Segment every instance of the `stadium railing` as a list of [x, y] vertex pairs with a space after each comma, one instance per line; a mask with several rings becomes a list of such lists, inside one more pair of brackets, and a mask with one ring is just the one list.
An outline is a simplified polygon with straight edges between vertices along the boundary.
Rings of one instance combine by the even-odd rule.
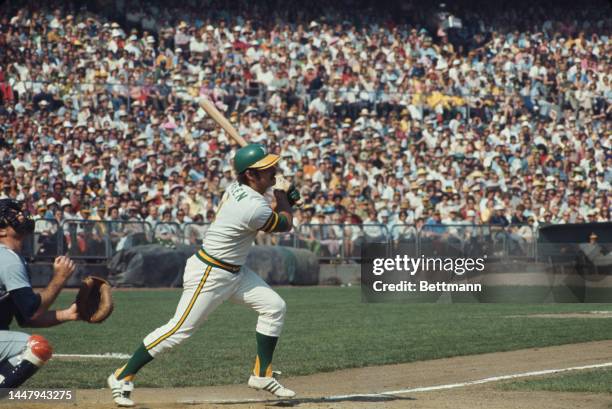
[[180, 224], [173, 222], [160, 222], [155, 225], [153, 232], [153, 239], [157, 242], [170, 245], [184, 244], [185, 240], [184, 236], [185, 237], [183, 229]]
[[110, 248], [111, 242], [108, 225], [105, 221], [75, 220], [64, 220], [61, 224], [61, 229], [65, 246], [66, 254], [75, 259], [88, 260], [107, 260], [111, 254]]
[[210, 223], [204, 223], [188, 222], [183, 224], [183, 232], [184, 244], [189, 245], [195, 245], [200, 246], [209, 227], [210, 227]]
[[297, 232], [297, 240], [296, 247], [308, 249], [312, 251], [319, 256], [320, 260], [353, 260], [360, 259], [362, 247], [367, 244], [381, 243], [388, 244], [389, 236], [389, 232], [387, 226], [380, 224], [303, 224], [298, 227]]
[[417, 257], [421, 254], [419, 253], [420, 245], [420, 237], [419, 232], [416, 226], [412, 224], [395, 224], [391, 226], [389, 240], [391, 254], [405, 254], [411, 257]]
[[59, 230], [63, 240], [62, 251], [77, 260], [87, 260], [108, 262], [118, 251], [142, 244], [150, 244], [153, 240], [152, 228], [149, 223], [141, 221], [87, 220], [70, 219], [62, 221]]
[[[257, 240], [258, 244], [279, 245], [310, 250], [316, 254], [321, 261], [356, 261], [361, 259], [364, 246], [381, 246], [380, 251], [389, 254], [405, 254], [412, 257], [444, 255], [448, 257], [480, 257], [484, 255], [498, 259], [527, 259], [536, 260], [538, 256], [537, 231], [528, 225], [512, 225], [505, 227], [497, 225], [440, 224], [423, 226], [419, 229], [414, 224], [396, 224], [389, 226], [381, 224], [303, 224], [290, 232], [275, 235], [268, 241]], [[63, 220], [61, 224], [53, 219], [38, 219], [35, 226], [35, 234], [25, 244], [24, 257], [38, 261], [50, 260], [61, 254], [67, 254], [74, 259], [88, 261], [109, 262], [117, 252], [142, 244], [183, 245], [200, 246], [210, 223], [186, 223], [182, 225], [174, 222], [159, 222], [153, 226], [147, 222], [135, 221]], [[542, 247], [540, 259], [547, 258], [546, 247]]]
[[27, 260], [52, 261], [54, 258], [63, 253], [64, 244], [63, 235], [59, 223], [54, 219], [36, 219], [34, 232], [24, 243], [22, 254]]

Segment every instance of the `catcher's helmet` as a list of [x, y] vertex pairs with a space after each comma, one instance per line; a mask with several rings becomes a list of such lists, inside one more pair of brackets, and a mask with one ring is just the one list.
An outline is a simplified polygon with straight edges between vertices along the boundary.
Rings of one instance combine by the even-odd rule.
[[264, 146], [260, 144], [252, 143], [254, 144], [248, 144], [237, 151], [234, 160], [234, 168], [238, 174], [242, 173], [248, 169], [252, 169], [261, 170], [266, 169], [276, 164], [280, 159], [279, 155], [273, 154], [269, 154]]
[[[35, 223], [31, 216], [25, 207], [22, 201], [11, 199], [0, 199], [0, 228], [12, 227], [19, 235], [27, 235], [33, 232]], [[23, 221], [19, 222], [19, 214], [23, 215]]]

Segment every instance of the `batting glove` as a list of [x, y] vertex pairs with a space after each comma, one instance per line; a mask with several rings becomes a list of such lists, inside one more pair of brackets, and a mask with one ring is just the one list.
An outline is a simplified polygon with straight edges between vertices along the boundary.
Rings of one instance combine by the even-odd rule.
[[273, 187], [274, 190], [280, 190], [284, 192], [288, 193], [291, 187], [291, 183], [281, 175], [277, 175], [276, 178], [276, 183]]
[[301, 197], [301, 196], [297, 188], [293, 185], [292, 185], [287, 193], [288, 201], [290, 205], [292, 207], [300, 201]]

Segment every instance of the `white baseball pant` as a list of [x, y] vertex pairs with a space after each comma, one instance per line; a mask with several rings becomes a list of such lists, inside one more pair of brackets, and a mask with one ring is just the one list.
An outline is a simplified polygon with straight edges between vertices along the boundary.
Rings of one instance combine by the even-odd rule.
[[280, 336], [284, 321], [286, 310], [286, 305], [283, 299], [260, 277], [256, 273], [244, 266], [236, 273], [205, 263], [194, 255], [188, 259], [183, 277], [183, 292], [173, 318], [166, 324], [156, 329], [144, 338], [144, 344], [150, 355], [154, 357], [160, 353], [180, 343], [189, 337], [221, 303], [228, 299], [232, 302], [247, 305], [259, 313], [256, 331], [264, 335], [275, 337]]
[[25, 333], [13, 331], [8, 331], [2, 330], [0, 333], [0, 362], [7, 360], [14, 365], [21, 361], [21, 355], [26, 348], [28, 339], [29, 339], [30, 335]]

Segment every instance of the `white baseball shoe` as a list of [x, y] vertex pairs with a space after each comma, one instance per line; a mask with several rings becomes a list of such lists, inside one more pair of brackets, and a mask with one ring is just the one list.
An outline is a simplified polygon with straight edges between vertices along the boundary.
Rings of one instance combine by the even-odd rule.
[[107, 381], [108, 385], [111, 390], [114, 402], [117, 406], [122, 407], [132, 407], [136, 404], [130, 399], [130, 395], [134, 388], [133, 382], [129, 381], [121, 380], [117, 380], [113, 372], [108, 378]]
[[293, 398], [296, 394], [295, 392], [285, 387], [278, 382], [276, 378], [281, 373], [274, 371], [272, 377], [262, 377], [251, 375], [248, 382], [248, 387], [258, 390], [264, 390], [269, 392], [280, 398]]

